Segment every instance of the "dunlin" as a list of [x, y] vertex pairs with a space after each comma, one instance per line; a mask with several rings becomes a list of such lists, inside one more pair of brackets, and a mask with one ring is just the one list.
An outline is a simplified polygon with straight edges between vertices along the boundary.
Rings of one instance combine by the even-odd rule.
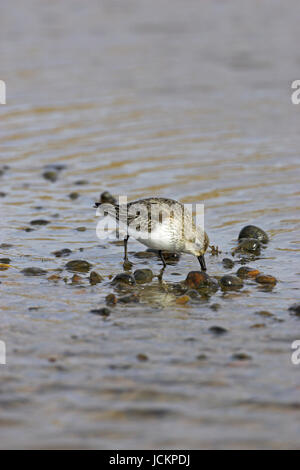
[[195, 225], [192, 214], [179, 202], [171, 199], [154, 197], [152, 198], [142, 199], [122, 205], [113, 202], [109, 203], [96, 202], [94, 208], [100, 208], [104, 215], [108, 215], [116, 221], [119, 226], [125, 227], [124, 248], [124, 261], [128, 263], [127, 244], [130, 235], [143, 244], [152, 249], [157, 250], [164, 267], [167, 265], [163, 255], [163, 251], [178, 253], [187, 253], [196, 256], [198, 259], [202, 270], [206, 271], [206, 265], [204, 256], [209, 244], [209, 240], [207, 235], [203, 228]]

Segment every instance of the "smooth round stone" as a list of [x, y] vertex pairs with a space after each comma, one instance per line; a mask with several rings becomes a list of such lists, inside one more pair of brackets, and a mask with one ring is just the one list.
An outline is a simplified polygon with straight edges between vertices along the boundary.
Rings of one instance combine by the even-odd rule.
[[95, 285], [101, 282], [103, 279], [101, 275], [95, 271], [90, 272], [89, 281], [91, 285]]
[[42, 176], [47, 180], [51, 182], [56, 182], [58, 178], [58, 175], [56, 171], [45, 171]]
[[274, 285], [277, 283], [277, 279], [274, 276], [262, 274], [260, 274], [255, 278], [256, 282], [257, 282], [264, 285]]
[[220, 335], [224, 334], [228, 332], [228, 330], [222, 327], [218, 326], [213, 326], [209, 328], [209, 331], [214, 334], [216, 335]]
[[46, 275], [47, 273], [47, 271], [40, 268], [33, 267], [29, 267], [24, 269], [20, 272], [22, 273], [26, 276], [39, 276]]
[[232, 259], [228, 258], [224, 258], [222, 261], [223, 266], [227, 269], [229, 269], [233, 268], [234, 265], [234, 261]]
[[90, 263], [84, 260], [71, 260], [73, 261], [69, 261], [65, 266], [68, 271], [75, 272], [82, 272], [84, 273], [89, 272], [92, 266]]
[[260, 253], [261, 245], [259, 241], [259, 240], [252, 238], [244, 238], [239, 240], [239, 251], [249, 253], [259, 254]]
[[79, 195], [79, 193], [77, 192], [73, 192], [69, 194], [69, 198], [72, 200], [74, 200], [78, 199]]
[[142, 284], [144, 283], [151, 282], [153, 278], [153, 274], [151, 270], [152, 269], [139, 269], [134, 272], [134, 276], [136, 283]]
[[116, 204], [117, 201], [116, 200], [109, 191], [104, 191], [100, 196], [99, 200], [101, 203], [105, 203]]
[[233, 354], [232, 359], [234, 360], [243, 361], [247, 360], [251, 360], [252, 358], [251, 356], [245, 353], [239, 352], [241, 353], [237, 353]]
[[6, 264], [10, 264], [11, 260], [8, 258], [0, 258], [0, 263]]
[[35, 219], [37, 220], [32, 220], [30, 223], [30, 225], [37, 226], [42, 226], [46, 225], [50, 223], [48, 220], [42, 219]]
[[52, 253], [57, 257], [65, 257], [69, 256], [72, 252], [70, 249], [66, 248], [61, 250], [59, 250]]
[[79, 284], [83, 282], [83, 278], [77, 274], [75, 274], [73, 275], [71, 280], [72, 284]]
[[108, 317], [110, 314], [110, 309], [106, 308], [108, 307], [102, 307], [104, 308], [94, 309], [90, 310], [90, 313], [97, 315], [103, 316], [104, 317]]
[[243, 279], [244, 278], [254, 278], [259, 274], [260, 274], [259, 270], [258, 270], [255, 268], [250, 267], [246, 266], [243, 266], [237, 270], [237, 276]]
[[220, 284], [223, 289], [233, 290], [242, 288], [243, 286], [243, 282], [239, 277], [232, 275], [225, 275], [219, 280]]
[[127, 273], [119, 273], [114, 277], [112, 281], [112, 285], [120, 284], [131, 285], [135, 285], [135, 280], [133, 276], [131, 274]]
[[211, 282], [209, 275], [202, 271], [192, 271], [190, 272], [189, 272], [185, 281], [185, 284], [191, 289], [197, 289], [201, 287], [209, 286]]
[[294, 314], [298, 316], [300, 316], [300, 303], [296, 303], [294, 304], [290, 307], [289, 308], [288, 310]]
[[238, 239], [247, 238], [251, 238], [256, 239], [262, 242], [263, 243], [268, 243], [269, 239], [269, 238], [266, 232], [260, 228], [256, 226], [252, 225], [248, 225], [244, 227], [243, 228], [239, 234]]

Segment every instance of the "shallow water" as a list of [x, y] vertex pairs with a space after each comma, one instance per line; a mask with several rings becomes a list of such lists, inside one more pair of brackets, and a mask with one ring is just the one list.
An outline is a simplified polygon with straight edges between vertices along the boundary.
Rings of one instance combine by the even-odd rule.
[[[291, 364], [291, 342], [300, 338], [299, 321], [287, 308], [299, 299], [299, 108], [291, 103], [291, 82], [299, 77], [300, 58], [297, 43], [299, 4], [291, 0], [288, 7], [279, 1], [243, 2], [233, 1], [189, 2], [186, 8], [178, 1], [87, 2], [72, 1], [46, 2], [31, 1], [6, 3], [1, 16], [1, 77], [7, 84], [7, 105], [0, 105], [0, 165], [10, 165], [0, 178], [2, 192], [0, 244], [0, 258], [11, 258], [10, 267], [0, 271], [1, 313], [0, 339], [7, 343], [7, 365], [0, 366], [1, 447], [44, 448], [297, 448], [299, 427], [299, 367]], [[212, 244], [223, 250], [219, 256], [206, 256], [209, 274], [218, 276], [236, 271], [240, 264], [226, 271], [221, 259], [231, 256], [240, 229], [251, 222], [269, 232], [270, 242], [259, 258], [248, 264], [275, 276], [279, 283], [269, 291], [248, 280], [241, 292], [216, 293], [206, 300], [178, 305], [170, 284], [184, 280], [189, 271], [199, 269], [196, 259], [187, 255], [165, 271], [163, 286], [155, 278], [149, 289], [141, 289], [140, 303], [115, 305], [106, 319], [88, 312], [105, 305], [105, 295], [114, 291], [109, 276], [122, 272], [122, 247], [96, 239], [97, 218], [92, 205], [104, 189], [134, 199], [150, 195], [172, 197], [183, 202], [205, 202], [205, 226]], [[72, 259], [87, 259], [105, 280], [91, 287], [85, 274], [82, 285], [72, 285], [65, 264]], [[130, 239], [129, 254], [135, 268], [150, 267], [157, 275], [161, 264], [156, 258], [138, 259], [133, 254], [145, 248]], [[45, 165], [65, 164], [55, 183], [44, 179]], [[25, 277], [20, 270], [34, 266], [48, 271], [46, 276]], [[208, 329], [216, 324], [229, 330], [225, 335], [215, 336]], [[73, 250], [68, 258], [56, 258], [52, 252], [65, 248]], [[34, 219], [46, 219], [51, 223], [39, 227], [29, 225]], [[235, 353], [247, 353], [248, 360], [233, 359]], [[53, 273], [62, 276], [58, 282], [47, 280]], [[75, 201], [68, 197], [74, 190], [80, 194]], [[256, 312], [268, 310], [273, 316], [260, 316]], [[145, 354], [149, 360], [138, 360], [138, 354]], [[217, 302], [221, 307], [216, 311], [210, 307]]]

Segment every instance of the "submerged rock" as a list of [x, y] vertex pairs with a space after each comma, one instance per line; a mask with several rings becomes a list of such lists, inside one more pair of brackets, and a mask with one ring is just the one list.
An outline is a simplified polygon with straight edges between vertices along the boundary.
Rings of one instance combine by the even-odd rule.
[[72, 252], [70, 249], [66, 248], [61, 250], [59, 250], [52, 253], [57, 257], [65, 257], [69, 256]]
[[232, 259], [228, 258], [224, 258], [222, 261], [223, 266], [227, 269], [229, 269], [233, 268], [234, 265], [234, 261]]
[[294, 314], [298, 316], [300, 316], [300, 303], [296, 303], [291, 306], [290, 306], [288, 310]]
[[245, 353], [239, 352], [240, 353], [236, 353], [232, 355], [232, 359], [235, 360], [243, 361], [246, 360], [251, 360], [252, 358], [251, 356]]
[[208, 286], [210, 285], [210, 277], [205, 272], [201, 271], [192, 271], [190, 272], [189, 272], [185, 281], [184, 281], [187, 286], [192, 289], [197, 289], [201, 287]]
[[127, 273], [118, 273], [113, 279], [111, 283], [113, 284], [111, 285], [119, 285], [117, 284], [126, 285], [131, 285], [129, 286], [135, 285], [135, 280], [133, 276], [131, 274]]
[[75, 274], [73, 275], [71, 280], [72, 284], [79, 284], [83, 282], [85, 280], [82, 277], [77, 274]]
[[237, 251], [244, 253], [251, 253], [259, 255], [260, 254], [261, 246], [260, 241], [254, 238], [243, 238], [239, 240], [238, 250]]
[[50, 223], [50, 221], [43, 219], [35, 219], [37, 220], [32, 220], [30, 223], [30, 225], [37, 226], [42, 226], [46, 225]]
[[0, 263], [6, 264], [10, 264], [11, 260], [8, 258], [0, 258]]
[[92, 266], [90, 263], [84, 260], [71, 260], [73, 261], [69, 261], [65, 266], [68, 271], [75, 272], [82, 272], [86, 273], [86, 272], [90, 271], [90, 270]]
[[39, 276], [46, 275], [47, 273], [47, 271], [40, 268], [34, 267], [29, 267], [24, 269], [20, 272], [22, 273], [26, 276]]
[[185, 295], [178, 297], [176, 300], [176, 304], [180, 305], [184, 305], [189, 302], [190, 298], [189, 295]]
[[117, 202], [116, 198], [112, 196], [112, 194], [108, 191], [104, 191], [101, 195], [100, 193], [99, 202], [101, 203], [105, 203], [116, 204]]
[[91, 285], [95, 285], [103, 281], [103, 279], [101, 275], [95, 271], [90, 272], [89, 281]]
[[257, 282], [264, 285], [276, 285], [277, 281], [277, 280], [274, 276], [270, 275], [260, 274], [255, 278], [256, 282]]
[[148, 360], [148, 356], [147, 355], [143, 353], [138, 353], [140, 354], [137, 354], [136, 358], [140, 361], [146, 361]]
[[58, 173], [55, 171], [45, 171], [42, 175], [44, 178], [45, 179], [51, 182], [56, 182], [58, 178]]
[[79, 193], [77, 192], [72, 192], [69, 194], [69, 198], [72, 200], [75, 200], [79, 198]]
[[108, 294], [105, 299], [106, 300], [106, 304], [109, 305], [115, 305], [117, 302], [117, 298], [115, 294], [111, 293], [112, 294]]
[[243, 279], [246, 278], [251, 278], [255, 279], [258, 274], [260, 274], [260, 271], [255, 268], [250, 267], [246, 266], [242, 266], [244, 267], [239, 268], [237, 272], [237, 276]]
[[139, 302], [139, 298], [137, 294], [136, 293], [132, 293], [130, 294], [129, 294], [119, 298], [118, 301], [118, 302], [125, 303], [135, 303]]
[[225, 275], [219, 281], [222, 288], [228, 290], [234, 290], [241, 289], [243, 286], [243, 282], [239, 277], [232, 275]]
[[111, 311], [108, 308], [104, 307], [103, 308], [95, 309], [90, 310], [90, 313], [97, 315], [98, 315], [102, 316], [107, 317], [109, 316]]
[[134, 272], [134, 276], [136, 283], [141, 284], [151, 282], [153, 278], [153, 271], [152, 273], [151, 269], [139, 269]]
[[247, 238], [256, 239], [263, 243], [268, 243], [269, 239], [269, 238], [266, 232], [260, 228], [256, 226], [252, 225], [246, 225], [240, 232], [238, 238], [239, 240], [245, 238]]
[[222, 327], [218, 326], [213, 326], [209, 328], [209, 331], [214, 334], [216, 335], [220, 335], [224, 334], [228, 332], [228, 330]]

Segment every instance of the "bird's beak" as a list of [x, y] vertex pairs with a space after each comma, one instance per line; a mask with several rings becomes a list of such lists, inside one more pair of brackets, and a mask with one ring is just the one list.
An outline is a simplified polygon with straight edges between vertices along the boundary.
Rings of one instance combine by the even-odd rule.
[[204, 255], [200, 255], [199, 257], [198, 255], [198, 258], [201, 268], [202, 271], [206, 271], [206, 265]]
[[100, 204], [99, 202], [95, 202], [94, 206], [92, 207], [97, 208], [101, 205]]

